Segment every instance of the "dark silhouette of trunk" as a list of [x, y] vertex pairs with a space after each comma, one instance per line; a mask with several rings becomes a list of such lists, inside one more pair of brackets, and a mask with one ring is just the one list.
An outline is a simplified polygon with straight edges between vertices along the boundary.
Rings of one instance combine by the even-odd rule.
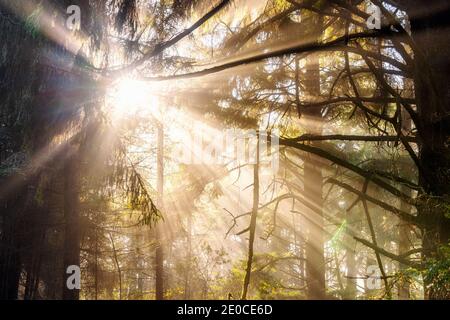
[[30, 260], [26, 269], [26, 275], [27, 273], [24, 296], [24, 300], [28, 300], [35, 299], [39, 284], [40, 278], [40, 273], [42, 262], [43, 249], [45, 244], [46, 232], [45, 222], [48, 215], [48, 208], [37, 208], [36, 210], [32, 210], [31, 213], [34, 216], [29, 218], [34, 227], [31, 231], [31, 236], [32, 242], [29, 255], [31, 256]]
[[[432, 1], [431, 3], [417, 0], [400, 1], [411, 19], [411, 33], [417, 47], [415, 51], [414, 62], [414, 82], [418, 116], [417, 123], [419, 139], [419, 181], [426, 194], [441, 197], [448, 196], [450, 192], [450, 148], [448, 142], [450, 138], [450, 65], [450, 44], [447, 40], [450, 28], [448, 18], [450, 11], [450, 3], [445, 0]], [[450, 239], [450, 219], [445, 217], [445, 210], [437, 208], [432, 209], [427, 202], [419, 207], [419, 217], [424, 224], [422, 229], [423, 233], [422, 237], [423, 257], [427, 259], [436, 254], [439, 246], [443, 244], [447, 244]], [[426, 291], [425, 296], [430, 299], [443, 298], [435, 296], [433, 286], [425, 282]]]
[[18, 238], [17, 231], [19, 230], [17, 218], [16, 216], [19, 212], [8, 207], [11, 203], [8, 203], [6, 208], [9, 212], [4, 211], [3, 215], [3, 219], [0, 254], [0, 300], [14, 300], [18, 298], [18, 291], [21, 263], [19, 252], [20, 248], [20, 239]]
[[[298, 276], [296, 280], [298, 281], [298, 288], [302, 288], [306, 285], [305, 280], [305, 266], [304, 243], [304, 235], [298, 231], [301, 230], [301, 226], [304, 220], [302, 216], [297, 213], [292, 212], [292, 231], [294, 235], [294, 240], [293, 245], [294, 243], [295, 248], [298, 248], [298, 260], [295, 264], [296, 273]], [[300, 223], [296, 222], [300, 219]], [[300, 225], [300, 227], [297, 226]]]
[[99, 254], [99, 238], [98, 240], [99, 231], [97, 226], [95, 226], [95, 247], [94, 258], [95, 262], [94, 271], [94, 284], [95, 296], [95, 300], [98, 300], [98, 294], [99, 292], [98, 287], [99, 283], [98, 274]]
[[80, 214], [79, 210], [80, 206], [79, 193], [79, 158], [77, 155], [77, 150], [73, 150], [73, 154], [69, 155], [64, 166], [64, 175], [65, 179], [64, 184], [64, 208], [65, 228], [64, 245], [63, 268], [63, 279], [62, 298], [65, 300], [79, 300], [79, 296], [80, 290], [76, 289], [69, 289], [67, 285], [67, 280], [70, 275], [66, 273], [68, 267], [72, 265], [80, 267]]
[[[21, 181], [24, 186], [14, 190], [6, 190], [4, 206], [0, 211], [3, 218], [3, 222], [0, 243], [0, 299], [7, 300], [13, 300], [18, 299], [20, 274], [22, 269], [23, 260], [21, 254], [25, 245], [31, 245], [25, 243], [24, 240], [27, 234], [25, 231], [29, 227], [25, 222], [28, 215], [33, 205], [33, 201], [36, 191], [37, 176], [33, 175], [25, 181]], [[5, 181], [5, 185], [15, 186], [17, 179], [23, 179], [14, 174], [11, 178]], [[16, 197], [15, 193], [19, 194]]]
[[[155, 260], [154, 262], [155, 266], [155, 300], [164, 300], [164, 268], [163, 264], [164, 260], [164, 255], [162, 243], [161, 238], [161, 223], [158, 223], [155, 227], [155, 243], [156, 241]], [[163, 207], [164, 178], [164, 132], [163, 127], [161, 123], [157, 123], [157, 184], [158, 204], [160, 211]]]
[[346, 251], [345, 262], [347, 269], [346, 280], [345, 299], [350, 299], [352, 300], [357, 298], [357, 285], [356, 278], [358, 274], [357, 269], [356, 263], [355, 246], [355, 242], [351, 228], [355, 228], [355, 213], [351, 210], [347, 212], [347, 224], [346, 247]]
[[[18, 298], [20, 274], [24, 264], [24, 252], [28, 252], [29, 248], [23, 248], [33, 244], [29, 237], [27, 219], [32, 207], [38, 179], [38, 173], [27, 172], [26, 178], [23, 170], [27, 170], [24, 160], [28, 160], [28, 155], [23, 154], [25, 144], [32, 153], [36, 144], [39, 148], [39, 140], [45, 135], [42, 130], [42, 124], [39, 124], [40, 136], [33, 135], [33, 129], [37, 122], [29, 110], [35, 110], [32, 97], [36, 95], [39, 87], [42, 83], [41, 74], [37, 72], [34, 62], [38, 53], [36, 43], [24, 33], [23, 24], [14, 22], [11, 18], [11, 14], [4, 6], [0, 4], [0, 37], [3, 47], [3, 53], [0, 59], [1, 78], [0, 91], [0, 119], [1, 123], [0, 132], [0, 164], [3, 165], [6, 160], [11, 157], [16, 166], [20, 167], [19, 172], [15, 169], [6, 175], [1, 171], [0, 179], [0, 300], [5, 299], [12, 300]], [[31, 120], [28, 124], [24, 119], [31, 115]], [[27, 50], [23, 50], [23, 42], [28, 44]], [[3, 129], [8, 140], [4, 141]]]
[[[411, 242], [410, 238], [411, 230], [411, 225], [404, 221], [399, 220], [399, 228], [398, 230], [399, 234], [398, 243], [399, 241], [398, 254], [401, 255], [411, 250]], [[400, 281], [397, 286], [398, 292], [398, 299], [403, 300], [410, 300], [410, 286], [408, 281]], [[409, 133], [412, 128], [411, 118], [407, 114], [406, 110], [402, 110], [402, 128], [404, 133], [409, 135]], [[410, 205], [403, 201], [401, 201], [400, 208], [403, 212], [411, 212], [412, 208]], [[403, 186], [402, 185], [401, 189], [403, 193], [411, 197], [412, 197], [412, 193], [410, 188]], [[399, 262], [399, 271], [403, 272], [409, 267]], [[412, 87], [407, 89], [413, 89]]]
[[241, 300], [246, 300], [247, 298], [249, 283], [250, 285], [252, 267], [254, 251], [254, 244], [256, 229], [256, 221], [258, 213], [259, 203], [259, 159], [260, 161], [259, 154], [260, 150], [259, 145], [259, 134], [258, 132], [256, 141], [257, 145], [256, 150], [256, 162], [254, 166], [253, 175], [253, 199], [252, 210], [248, 232], [249, 232], [249, 237], [248, 254], [246, 267], [246, 271], [242, 291]]
[[155, 300], [164, 300], [164, 268], [163, 264], [164, 254], [162, 245], [161, 241], [160, 228], [159, 226], [155, 226], [155, 239], [157, 247], [155, 251]]
[[[399, 256], [411, 250], [411, 245], [409, 236], [411, 232], [411, 226], [405, 222], [400, 220], [399, 223], [399, 245], [398, 250]], [[410, 284], [406, 281], [400, 281], [397, 288], [398, 290], [398, 298], [401, 300], [410, 300]], [[403, 201], [399, 209], [405, 212], [410, 212], [412, 207], [404, 202]], [[399, 263], [399, 271], [403, 272], [409, 267]], [[408, 188], [403, 188], [403, 192], [406, 194], [411, 194], [411, 190]]]
[[112, 233], [109, 234], [109, 235], [113, 251], [113, 256], [114, 262], [116, 266], [119, 280], [119, 300], [122, 300], [122, 271], [118, 257], [116, 248], [114, 240]]

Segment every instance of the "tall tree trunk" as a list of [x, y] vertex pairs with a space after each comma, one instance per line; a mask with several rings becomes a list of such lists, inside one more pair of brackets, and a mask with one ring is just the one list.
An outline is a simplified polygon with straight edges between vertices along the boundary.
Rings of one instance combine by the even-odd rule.
[[308, 291], [308, 297], [311, 299], [321, 299], [325, 298], [325, 271], [324, 248], [324, 238], [323, 233], [324, 224], [322, 210], [323, 205], [322, 192], [322, 182], [323, 178], [321, 168], [318, 164], [319, 159], [317, 157], [307, 156], [304, 163], [304, 183], [305, 197], [315, 208], [315, 210], [307, 209], [307, 215], [310, 217], [308, 227], [308, 236], [306, 244], [306, 267]]
[[[399, 240], [398, 254], [401, 255], [409, 251], [411, 248], [409, 235], [411, 231], [411, 226], [403, 221], [399, 220]], [[400, 281], [397, 286], [398, 292], [398, 296], [399, 300], [410, 300], [410, 287], [409, 282], [405, 281]], [[410, 212], [411, 210], [410, 206], [403, 202], [400, 208], [403, 212]], [[399, 271], [404, 272], [409, 267], [399, 263]], [[410, 193], [410, 189], [404, 188], [404, 193], [406, 194]]]
[[[420, 183], [426, 194], [448, 199], [450, 192], [450, 87], [450, 44], [448, 40], [449, 26], [450, 3], [445, 0], [438, 0], [430, 3], [416, 0], [400, 1], [406, 9], [411, 21], [411, 28], [412, 36], [417, 46], [414, 57], [414, 80], [418, 114], [419, 156], [420, 167], [419, 169]], [[449, 243], [450, 237], [450, 219], [445, 217], [445, 209], [424, 203], [419, 209], [419, 219], [424, 222], [423, 233], [423, 255], [425, 259], [435, 256], [440, 245]], [[440, 298], [450, 298], [449, 291], [446, 297], [437, 297], [434, 292], [433, 287], [426, 283], [426, 297], [431, 299]]]
[[258, 132], [256, 141], [257, 145], [256, 150], [256, 162], [254, 166], [253, 175], [253, 198], [252, 211], [250, 220], [249, 231], [249, 238], [248, 253], [246, 269], [242, 292], [241, 296], [241, 300], [246, 300], [247, 298], [249, 283], [250, 285], [252, 267], [254, 251], [254, 242], [256, 230], [256, 222], [258, 213], [259, 203], [259, 172], [260, 152], [259, 143], [260, 137]]
[[[23, 249], [25, 232], [27, 225], [24, 224], [25, 218], [33, 204], [36, 191], [36, 185], [37, 177], [33, 175], [26, 180], [21, 182], [24, 186], [14, 190], [0, 190], [1, 191], [7, 191], [3, 200], [4, 207], [0, 211], [3, 219], [3, 223], [0, 238], [0, 299], [9, 300], [13, 300], [18, 299], [20, 274], [22, 269], [22, 260], [21, 253]], [[6, 180], [5, 186], [14, 186], [19, 176], [15, 175], [10, 179]], [[15, 192], [19, 196], [14, 196]]]
[[18, 212], [10, 209], [12, 211], [3, 213], [3, 220], [0, 253], [0, 300], [14, 300], [18, 298], [19, 277], [20, 277], [21, 264], [19, 252], [20, 248], [20, 242], [17, 236], [18, 229], [17, 216]]
[[187, 264], [185, 278], [185, 286], [184, 299], [188, 301], [191, 297], [191, 287], [190, 289], [191, 283], [190, 284], [191, 280], [192, 258], [192, 211], [189, 209], [187, 217], [187, 225], [186, 229], [187, 235], [186, 239], [187, 241], [187, 257], [186, 255]]
[[116, 248], [114, 240], [112, 233], [109, 233], [109, 235], [113, 251], [113, 257], [117, 270], [119, 281], [119, 300], [122, 300], [122, 271], [118, 257]]
[[[410, 239], [411, 229], [411, 225], [399, 219], [399, 230], [398, 228], [399, 236], [398, 240], [399, 244], [398, 249], [398, 254], [401, 255], [407, 252], [411, 249], [411, 243]], [[398, 292], [398, 299], [403, 300], [410, 300], [410, 286], [408, 281], [400, 281], [397, 286]], [[407, 114], [406, 110], [402, 110], [402, 130], [405, 135], [409, 135], [412, 128], [411, 118]], [[400, 208], [403, 212], [411, 212], [412, 209], [410, 205], [403, 201], [401, 201]], [[403, 193], [411, 197], [412, 193], [410, 188], [403, 186], [402, 185], [401, 189]], [[400, 263], [399, 266], [399, 271], [404, 272], [408, 267]], [[412, 90], [414, 88], [407, 88]]]
[[355, 246], [356, 244], [353, 238], [353, 232], [350, 228], [355, 228], [355, 221], [356, 223], [355, 215], [352, 210], [347, 212], [347, 233], [345, 242], [347, 246], [346, 251], [345, 263], [347, 268], [346, 281], [345, 299], [350, 299], [352, 300], [357, 298], [357, 283], [356, 278], [358, 274], [356, 264]]
[[78, 151], [75, 150], [66, 161], [64, 168], [64, 175], [65, 179], [64, 184], [64, 205], [65, 227], [64, 249], [63, 264], [63, 279], [62, 298], [65, 300], [79, 300], [80, 289], [69, 289], [67, 285], [67, 280], [70, 274], [67, 274], [67, 268], [72, 265], [80, 267], [80, 207], [79, 192], [80, 188], [79, 179], [79, 162]]
[[[323, 160], [316, 156], [309, 154], [304, 156], [304, 192], [306, 200], [310, 202], [315, 209], [306, 208], [307, 216], [309, 217], [308, 234], [305, 251], [308, 294], [308, 299], [325, 299], [325, 283], [324, 235], [323, 201], [322, 194], [323, 183], [322, 164]], [[317, 99], [320, 95], [320, 63], [318, 54], [312, 54], [307, 57], [305, 78], [305, 89], [309, 96], [308, 101]], [[308, 133], [321, 135], [322, 131], [323, 122], [322, 119], [322, 112], [320, 108], [312, 108], [305, 113], [306, 117], [305, 127]], [[313, 33], [313, 37], [314, 41], [319, 41], [321, 29], [321, 18], [317, 17], [312, 20], [316, 23]]]
[[45, 225], [48, 214], [48, 209], [38, 208], [31, 211], [31, 214], [35, 215], [35, 217], [31, 217], [29, 218], [34, 227], [31, 231], [31, 241], [34, 241], [31, 245], [31, 251], [29, 254], [30, 260], [26, 269], [26, 275], [27, 273], [24, 296], [24, 300], [28, 300], [35, 299], [36, 295], [39, 285], [43, 251], [46, 235], [46, 229]]
[[[161, 227], [159, 222], [155, 227], [155, 243], [156, 241], [155, 260], [154, 262], [155, 266], [155, 300], [164, 300], [164, 268], [163, 264], [164, 260], [164, 255], [162, 243], [161, 238]], [[161, 210], [163, 207], [164, 178], [164, 132], [162, 123], [157, 123], [157, 182], [158, 206]]]
[[95, 247], [94, 258], [95, 262], [94, 271], [94, 286], [95, 296], [95, 300], [98, 300], [99, 286], [98, 268], [99, 266], [99, 238], [98, 240], [99, 233], [99, 229], [96, 224], [95, 229]]

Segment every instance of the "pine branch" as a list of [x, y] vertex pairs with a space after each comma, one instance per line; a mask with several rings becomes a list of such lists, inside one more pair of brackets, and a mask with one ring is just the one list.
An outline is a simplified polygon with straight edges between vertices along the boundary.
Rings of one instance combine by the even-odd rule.
[[403, 220], [410, 223], [417, 224], [417, 218], [406, 212], [396, 208], [384, 202], [374, 198], [356, 189], [345, 183], [339, 181], [333, 178], [330, 178], [325, 182], [337, 185], [353, 193], [359, 197], [359, 199], [363, 199], [368, 201], [384, 209], [393, 213]]
[[244, 65], [252, 64], [266, 60], [270, 58], [281, 57], [287, 56], [293, 54], [316, 52], [324, 51], [331, 48], [343, 48], [347, 42], [351, 40], [375, 38], [395, 33], [388, 29], [383, 29], [375, 32], [362, 32], [340, 37], [334, 40], [324, 43], [311, 43], [303, 44], [256, 55], [251, 57], [240, 59], [230, 62], [218, 65], [214, 67], [201, 70], [189, 73], [168, 76], [146, 77], [141, 77], [141, 80], [148, 81], [162, 81], [173, 80], [190, 79], [204, 76], [220, 72], [229, 69]]
[[279, 141], [280, 145], [284, 145], [290, 147], [292, 147], [305, 152], [311, 153], [328, 160], [357, 174], [369, 180], [390, 193], [400, 198], [409, 204], [415, 205], [415, 200], [410, 197], [399, 190], [390, 184], [379, 178], [375, 176], [370, 172], [363, 169], [353, 164], [330, 153], [322, 149], [309, 145], [300, 143], [287, 139], [280, 138]]
[[167, 49], [171, 47], [189, 35], [205, 23], [211, 18], [219, 12], [227, 5], [230, 3], [230, 0], [222, 0], [220, 3], [198, 20], [190, 27], [186, 29], [171, 39], [161, 43], [157, 44], [153, 49], [146, 53], [140, 58], [128, 65], [118, 70], [114, 70], [111, 74], [112, 77], [116, 77], [122, 74], [130, 71], [136, 68], [142, 64], [149, 59], [156, 56], [160, 54]]
[[404, 258], [403, 256], [399, 256], [387, 251], [384, 249], [379, 247], [364, 239], [354, 236], [353, 238], [357, 241], [361, 243], [379, 253], [391, 259], [399, 262], [405, 265], [412, 267], [419, 267], [420, 265], [413, 262], [409, 260]]
[[[334, 140], [347, 141], [352, 141], [373, 142], [392, 142], [399, 141], [399, 136], [376, 136], [354, 135], [342, 135], [338, 134], [334, 135], [321, 135], [305, 134], [298, 137], [289, 139], [296, 142], [317, 141], [330, 141]], [[416, 137], [405, 137], [406, 141], [411, 142], [417, 142]]]

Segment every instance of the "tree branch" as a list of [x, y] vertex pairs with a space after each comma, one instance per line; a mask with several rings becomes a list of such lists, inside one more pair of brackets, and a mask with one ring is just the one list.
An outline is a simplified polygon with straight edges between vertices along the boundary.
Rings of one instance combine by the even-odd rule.
[[244, 65], [250, 64], [262, 61], [270, 58], [287, 56], [293, 54], [321, 51], [335, 47], [341, 47], [351, 40], [373, 38], [394, 34], [395, 33], [388, 28], [375, 31], [363, 32], [352, 34], [347, 37], [343, 36], [331, 41], [324, 43], [308, 43], [260, 54], [250, 57], [241, 59], [215, 66], [215, 67], [205, 69], [189, 73], [168, 76], [146, 77], [142, 77], [141, 80], [152, 81], [159, 81], [176, 80], [196, 78], [220, 72], [229, 69]]
[[401, 256], [396, 255], [387, 251], [382, 248], [379, 247], [364, 239], [354, 236], [353, 238], [357, 241], [387, 257], [391, 259], [399, 262], [405, 265], [412, 267], [418, 267], [419, 265], [408, 260]]
[[[338, 134], [332, 135], [321, 135], [305, 134], [298, 137], [289, 139], [296, 142], [315, 141], [329, 141], [333, 140], [350, 141], [377, 142], [392, 142], [400, 140], [398, 136], [376, 136], [354, 135], [342, 135]], [[405, 137], [406, 141], [411, 142], [417, 142], [416, 137]]]
[[134, 69], [150, 58], [154, 57], [160, 54], [168, 48], [174, 45], [186, 37], [197, 29], [215, 15], [223, 9], [226, 5], [230, 3], [230, 0], [222, 0], [219, 4], [207, 13], [190, 27], [186, 29], [171, 39], [167, 41], [157, 44], [153, 49], [146, 53], [140, 58], [128, 65], [112, 72], [111, 76], [117, 76], [123, 73], [130, 71]]
[[305, 144], [300, 143], [287, 139], [280, 138], [279, 141], [280, 145], [284, 145], [286, 146], [295, 148], [302, 151], [311, 153], [328, 160], [336, 164], [354, 172], [359, 175], [368, 179], [372, 182], [394, 195], [404, 200], [407, 204], [415, 205], [415, 201], [410, 197], [388, 183], [373, 175], [373, 173], [367, 171], [330, 153], [322, 149], [312, 146]]
[[417, 218], [408, 213], [390, 205], [384, 202], [370, 196], [356, 189], [345, 183], [339, 181], [333, 178], [330, 178], [325, 182], [337, 185], [357, 195], [360, 199], [364, 199], [384, 209], [393, 213], [404, 221], [414, 224], [417, 224]]

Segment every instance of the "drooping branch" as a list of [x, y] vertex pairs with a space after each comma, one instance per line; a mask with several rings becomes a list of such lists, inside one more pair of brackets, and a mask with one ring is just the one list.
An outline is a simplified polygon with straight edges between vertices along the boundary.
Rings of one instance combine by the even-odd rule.
[[384, 172], [380, 170], [373, 170], [374, 173], [384, 178], [401, 184], [413, 190], [421, 191], [421, 187], [417, 184], [409, 180], [399, 176], [393, 174], [388, 172]]
[[407, 259], [406, 260], [402, 254], [402, 256], [396, 255], [392, 253], [387, 251], [384, 249], [379, 247], [364, 239], [354, 236], [353, 238], [357, 241], [385, 256], [393, 260], [412, 267], [418, 267], [419, 265]]
[[389, 93], [395, 98], [397, 103], [401, 103], [405, 108], [408, 112], [411, 118], [417, 126], [420, 125], [417, 114], [410, 105], [410, 104], [405, 102], [405, 98], [401, 97], [397, 91], [388, 84], [384, 77], [384, 76], [380, 70], [376, 68], [370, 59], [366, 55], [361, 52], [362, 48], [359, 44], [357, 44], [358, 52], [364, 60], [367, 65], [372, 72], [375, 77], [380, 85]]
[[410, 223], [414, 224], [418, 223], [416, 217], [408, 213], [394, 207], [384, 202], [370, 196], [354, 188], [349, 185], [338, 180], [333, 178], [329, 178], [325, 183], [330, 183], [341, 187], [353, 193], [359, 197], [359, 199], [363, 199], [368, 201], [388, 211], [393, 213], [403, 220]]
[[[300, 106], [303, 108], [310, 108], [321, 107], [334, 104], [341, 103], [349, 102], [353, 102], [376, 103], [394, 103], [398, 101], [397, 99], [386, 97], [388, 98], [378, 97], [356, 97], [347, 96], [343, 97], [337, 97], [317, 102], [305, 103]], [[401, 98], [400, 101], [408, 103], [415, 103], [415, 99], [407, 98]], [[375, 113], [373, 114], [380, 117], [382, 116]]]
[[410, 197], [388, 183], [377, 177], [372, 173], [361, 168], [328, 152], [320, 148], [309, 145], [296, 142], [288, 139], [280, 138], [279, 141], [280, 145], [282, 145], [295, 148], [302, 151], [311, 153], [328, 160], [353, 172], [369, 180], [390, 193], [400, 198], [411, 205], [415, 205], [415, 201]]
[[[355, 135], [342, 135], [338, 134], [332, 135], [321, 135], [305, 134], [298, 137], [290, 139], [295, 142], [318, 141], [330, 141], [334, 140], [345, 141], [352, 141], [373, 142], [395, 142], [399, 140], [399, 136], [377, 136]], [[417, 139], [414, 137], [404, 137], [409, 142], [417, 142]]]
[[[290, 0], [286, 0], [293, 5], [295, 5], [297, 9], [305, 9], [309, 11], [313, 12], [322, 16], [334, 17], [335, 19], [343, 17], [341, 13], [337, 10], [336, 11], [337, 7], [333, 8], [330, 10], [326, 10], [323, 8], [319, 8], [316, 6], [314, 1], [304, 1], [301, 3], [296, 2], [298, 1]], [[352, 18], [353, 17], [347, 17], [351, 23], [355, 25], [360, 27], [365, 28], [365, 24]]]
[[117, 70], [114, 70], [111, 74], [113, 77], [130, 71], [134, 69], [142, 64], [149, 59], [156, 56], [160, 54], [167, 49], [171, 47], [189, 35], [205, 23], [211, 18], [219, 12], [227, 5], [230, 3], [230, 0], [222, 0], [219, 4], [212, 9], [198, 20], [191, 26], [180, 33], [171, 39], [156, 45], [154, 48], [135, 61], [128, 65], [124, 67]]
[[260, 54], [250, 57], [236, 60], [198, 71], [182, 74], [166, 76], [148, 77], [141, 77], [141, 80], [152, 81], [162, 81], [175, 80], [190, 79], [204, 76], [220, 72], [229, 69], [244, 65], [260, 62], [271, 58], [287, 56], [293, 54], [315, 52], [319, 52], [331, 48], [344, 46], [348, 41], [352, 40], [374, 38], [394, 34], [390, 29], [382, 29], [377, 31], [362, 32], [340, 37], [325, 43], [308, 43]]
[[248, 32], [247, 33], [236, 45], [235, 50], [239, 50], [241, 48], [253, 37], [270, 25], [277, 21], [281, 20], [293, 12], [299, 9], [293, 6], [289, 8], [288, 8], [280, 13], [269, 19], [259, 24], [249, 31], [247, 30], [244, 30]]

